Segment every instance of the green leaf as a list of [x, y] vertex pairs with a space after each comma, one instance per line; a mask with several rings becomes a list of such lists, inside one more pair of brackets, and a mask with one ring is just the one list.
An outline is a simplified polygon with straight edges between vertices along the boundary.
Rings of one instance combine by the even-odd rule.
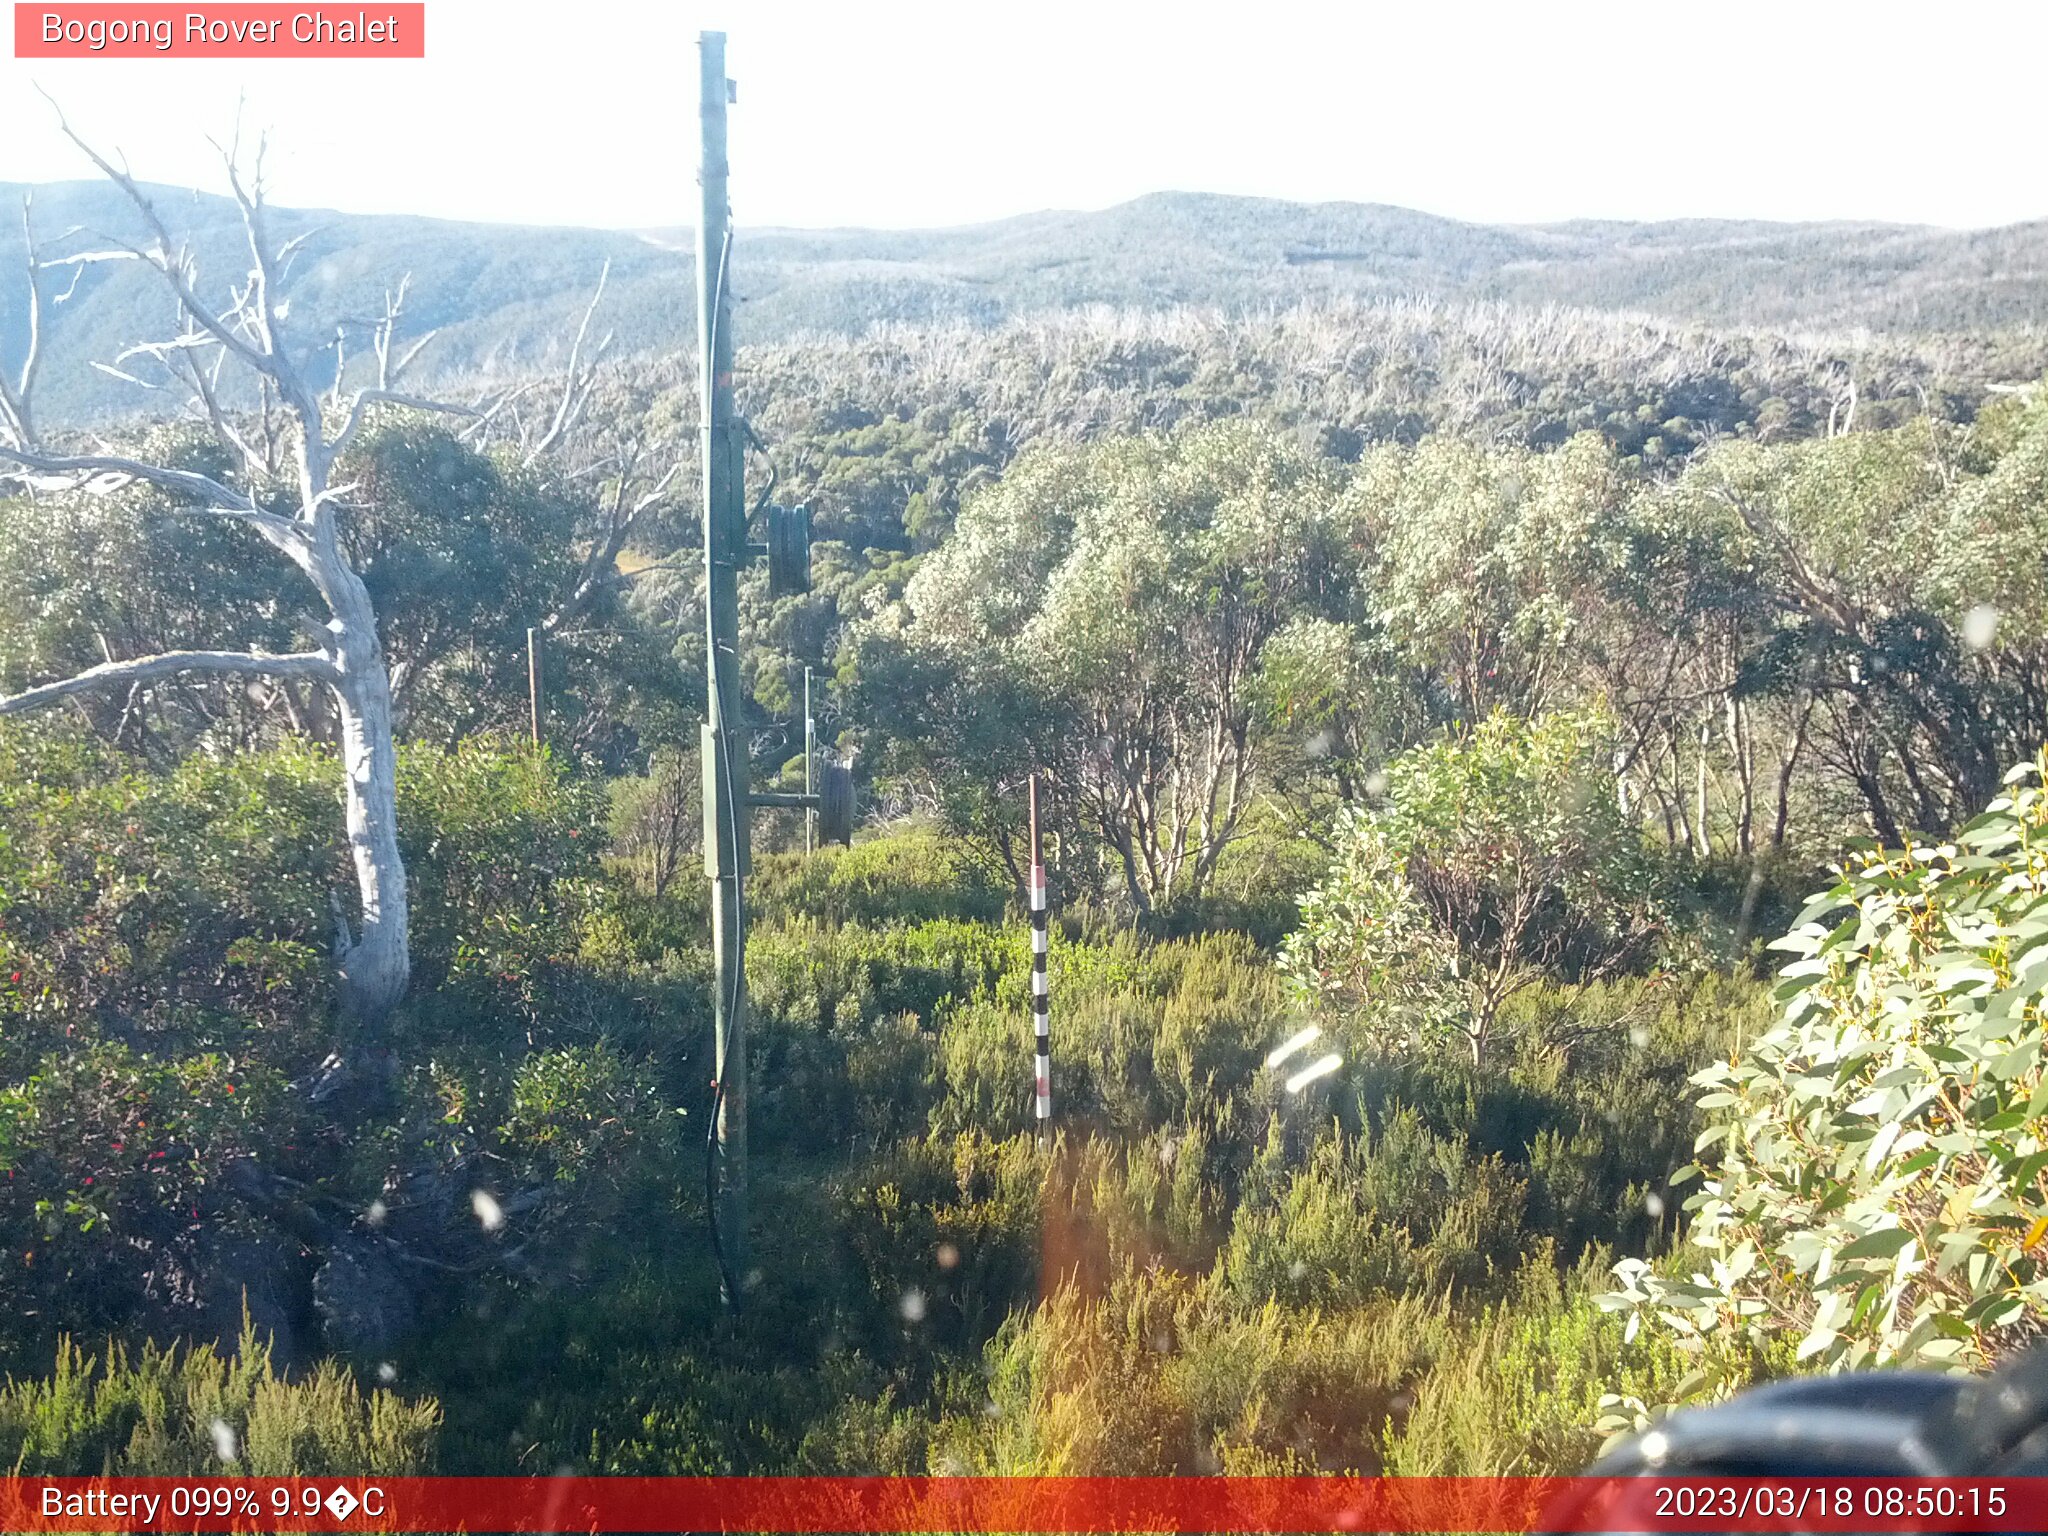
[[1893, 1257], [1913, 1239], [1913, 1233], [1903, 1228], [1887, 1228], [1871, 1232], [1852, 1242], [1842, 1249], [1838, 1257], [1844, 1261], [1878, 1258], [1885, 1259]]
[[2041, 1046], [2039, 1040], [2033, 1040], [2001, 1056], [1989, 1069], [1992, 1077], [2000, 1081], [2010, 1081], [2041, 1061]]

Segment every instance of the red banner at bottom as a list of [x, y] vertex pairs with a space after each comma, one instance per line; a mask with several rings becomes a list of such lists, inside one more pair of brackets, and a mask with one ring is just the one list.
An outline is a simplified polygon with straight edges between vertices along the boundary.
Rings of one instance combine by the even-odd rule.
[[34, 1478], [0, 1478], [0, 1529], [16, 1532], [680, 1532], [1457, 1532], [2048, 1532], [2048, 1479], [1734, 1478], [967, 1477], [955, 1478]]

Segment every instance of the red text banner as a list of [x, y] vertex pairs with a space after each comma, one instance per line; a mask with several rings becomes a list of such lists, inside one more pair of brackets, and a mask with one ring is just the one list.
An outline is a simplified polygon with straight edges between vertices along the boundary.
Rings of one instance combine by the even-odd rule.
[[425, 4], [420, 2], [330, 6], [257, 3], [228, 3], [195, 5], [23, 3], [14, 4], [14, 51], [17, 58], [417, 58], [425, 57]]
[[1724, 1532], [1899, 1532], [2048, 1530], [2048, 1479], [1577, 1478], [1107, 1477], [927, 1478], [14, 1478], [0, 1479], [0, 1529], [16, 1532], [454, 1532], [1074, 1532]]

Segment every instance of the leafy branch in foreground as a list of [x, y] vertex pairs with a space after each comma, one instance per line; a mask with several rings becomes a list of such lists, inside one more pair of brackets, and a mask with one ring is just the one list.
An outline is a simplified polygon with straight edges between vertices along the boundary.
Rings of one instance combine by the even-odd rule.
[[1699, 1137], [1691, 1243], [1706, 1256], [1705, 1269], [1677, 1280], [1634, 1258], [1615, 1266], [1620, 1288], [1603, 1300], [1706, 1357], [1796, 1332], [1798, 1359], [1836, 1370], [1897, 1363], [1975, 1368], [2019, 1345], [2048, 1323], [2048, 1079], [2043, 1060], [2044, 993], [2048, 979], [2048, 752], [2010, 772], [2005, 792], [1947, 843], [1859, 851], [1777, 947], [1796, 957], [1781, 971], [1779, 1022], [1735, 1057], [1696, 1075], [1715, 1120]]

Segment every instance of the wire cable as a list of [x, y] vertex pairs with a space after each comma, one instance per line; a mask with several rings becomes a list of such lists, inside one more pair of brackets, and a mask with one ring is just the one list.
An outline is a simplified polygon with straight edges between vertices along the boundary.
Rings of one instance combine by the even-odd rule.
[[[729, 1038], [736, 1023], [743, 990], [741, 959], [745, 921], [737, 797], [730, 791], [734, 784], [729, 722], [724, 718], [725, 678], [715, 630], [710, 624], [711, 589], [707, 578], [707, 633], [710, 638], [711, 685], [719, 701], [720, 729], [715, 732], [728, 791], [725, 795], [729, 843], [733, 858], [732, 887], [734, 930], [740, 941], [732, 947], [730, 987], [725, 1014]], [[719, 1124], [726, 1098], [723, 1067], [713, 1079], [706, 1142], [706, 1210], [711, 1246], [730, 1309], [738, 1312], [742, 1297], [725, 1252], [719, 1217]], [[722, 239], [707, 331], [708, 347], [707, 368], [715, 368], [723, 316], [723, 303], [732, 233], [729, 223]], [[718, 510], [706, 505], [707, 574], [709, 578], [713, 547], [712, 524]], [[707, 418], [718, 386], [715, 377], [707, 379]], [[714, 451], [707, 439], [706, 452]]]

